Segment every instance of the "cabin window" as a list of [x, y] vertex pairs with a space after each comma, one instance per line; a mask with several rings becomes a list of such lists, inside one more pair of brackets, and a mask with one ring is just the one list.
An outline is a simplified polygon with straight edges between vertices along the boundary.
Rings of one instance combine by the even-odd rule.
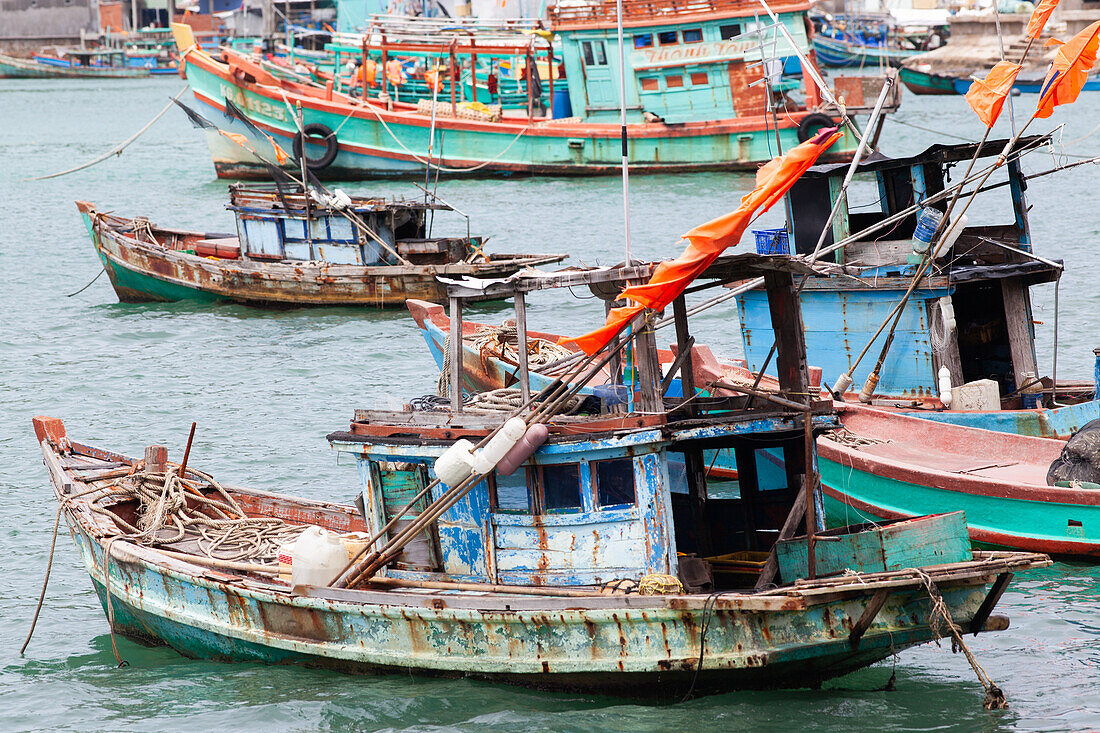
[[567, 512], [576, 512], [582, 510], [580, 468], [578, 464], [543, 465], [540, 470], [542, 513]]
[[679, 88], [684, 86], [684, 81], [682, 75], [671, 75], [665, 77], [666, 87], [669, 88]]
[[660, 86], [658, 78], [654, 77], [640, 78], [640, 86], [643, 91], [658, 91]]
[[634, 504], [636, 500], [634, 469], [633, 460], [628, 458], [603, 461], [592, 463], [592, 475], [596, 484], [597, 507], [605, 507]]
[[520, 469], [508, 476], [494, 475], [493, 488], [495, 509], [505, 512], [530, 513], [532, 509], [526, 469]]
[[695, 43], [703, 41], [703, 37], [701, 29], [685, 29], [682, 33], [682, 38], [684, 43]]
[[673, 45], [678, 43], [678, 31], [665, 31], [658, 33], [658, 40], [661, 45]]
[[586, 66], [603, 66], [607, 65], [605, 46], [603, 41], [582, 41], [581, 46]]
[[709, 78], [707, 72], [692, 72], [690, 75], [692, 85], [707, 85], [709, 82]]
[[647, 48], [653, 46], [653, 34], [643, 34], [641, 35], [635, 35], [633, 38], [635, 48]]
[[720, 26], [719, 29], [722, 40], [728, 40], [737, 37], [742, 33], [740, 24], [729, 24]]

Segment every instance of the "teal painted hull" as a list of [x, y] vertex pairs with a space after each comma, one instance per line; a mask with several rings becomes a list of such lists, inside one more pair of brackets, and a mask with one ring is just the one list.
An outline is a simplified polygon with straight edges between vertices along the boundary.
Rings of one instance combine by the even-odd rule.
[[[443, 146], [442, 176], [469, 176], [502, 173], [522, 174], [603, 175], [620, 173], [622, 149], [618, 124], [568, 124], [513, 118], [500, 122], [480, 122], [439, 116], [436, 120], [436, 142], [444, 138], [445, 146], [435, 145], [435, 156]], [[336, 131], [338, 151], [332, 163], [316, 173], [328, 178], [340, 179], [424, 175], [432, 118], [405, 107], [388, 112], [379, 108], [367, 109], [307, 96], [301, 99], [305, 124], [321, 124]], [[775, 156], [776, 134], [762, 117], [687, 123], [683, 125], [628, 124], [628, 156], [632, 173], [752, 169]], [[228, 97], [285, 150], [290, 150], [296, 129], [280, 96], [255, 84], [241, 84], [223, 66], [205, 57], [191, 55], [187, 65], [187, 77], [202, 113], [224, 129], [244, 133], [246, 128], [222, 114]], [[254, 155], [221, 135], [207, 135], [217, 174], [222, 177], [268, 177], [267, 171]], [[781, 120], [779, 134], [784, 150], [798, 144], [799, 113]], [[848, 135], [822, 161], [849, 158], [856, 142]], [[276, 157], [269, 143], [261, 142], [256, 150], [271, 161]], [[318, 159], [322, 148], [309, 142], [306, 153]]]
[[[1077, 488], [1064, 488], [1045, 485], [1046, 468], [1061, 452], [1060, 442], [932, 423], [872, 409], [848, 407], [840, 418], [846, 431], [835, 438], [824, 436], [818, 440], [819, 466], [827, 518], [833, 526], [880, 519], [897, 519], [963, 510], [972, 541], [985, 545], [1069, 556], [1100, 558], [1100, 492]], [[846, 436], [861, 437], [863, 444], [845, 440]]]

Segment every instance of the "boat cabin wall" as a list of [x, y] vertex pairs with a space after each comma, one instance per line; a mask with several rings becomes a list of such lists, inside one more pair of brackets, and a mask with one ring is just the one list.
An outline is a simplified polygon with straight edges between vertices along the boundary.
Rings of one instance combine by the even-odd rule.
[[[254, 213], [237, 210], [236, 214], [238, 234], [243, 254], [254, 259], [266, 260], [323, 261], [334, 264], [363, 265], [397, 264], [391, 252], [365, 233], [360, 236], [357, 226], [344, 216], [336, 214], [315, 215], [308, 220], [302, 212], [264, 212]], [[396, 248], [395, 220], [390, 211], [361, 213], [367, 226], [392, 250]], [[414, 215], [402, 216], [398, 225], [411, 233], [421, 232], [422, 228]]]
[[[628, 124], [642, 122], [644, 113], [655, 115], [670, 123], [725, 119], [764, 114], [764, 85], [748, 86], [763, 76], [759, 65], [762, 37], [765, 57], [777, 59], [772, 65], [773, 87], [788, 90], [799, 87], [799, 80], [781, 80], [784, 71], [800, 76], [801, 70], [796, 54], [776, 29], [758, 35], [743, 35], [767, 24], [750, 15], [624, 28], [626, 52], [626, 107]], [[586, 121], [611, 123], [619, 121], [619, 80], [620, 56], [615, 25], [608, 28], [567, 29], [559, 33], [573, 113]], [[804, 54], [808, 49], [804, 12], [780, 13], [780, 18]]]
[[[598, 446], [579, 452], [570, 447], [544, 446], [535, 457], [509, 477], [490, 474], [441, 517], [434, 532], [420, 536], [389, 571], [391, 575], [419, 576], [439, 572], [452, 579], [532, 585], [566, 585], [597, 584], [621, 578], [638, 579], [649, 573], [676, 573], [676, 550], [671, 528], [671, 502], [665, 453], [657, 449]], [[389, 456], [367, 456], [358, 459], [367, 524], [375, 533], [433, 477], [433, 457], [397, 463]], [[438, 485], [431, 498], [438, 499], [447, 489]]]
[[[841, 374], [847, 372], [868, 341], [900, 300], [905, 286], [885, 288], [827, 286], [827, 281], [821, 288], [807, 287], [800, 296], [808, 365], [822, 368], [823, 379], [830, 384]], [[915, 292], [903, 310], [894, 333], [894, 340], [883, 367], [878, 388], [878, 394], [917, 399], [938, 394], [936, 375], [938, 367], [931, 343], [929, 314], [940, 296], [949, 294], [947, 289], [921, 290]], [[749, 370], [756, 371], [762, 367], [775, 338], [766, 293], [759, 291], [751, 291], [736, 298], [744, 354]], [[868, 353], [873, 357], [861, 360], [853, 376], [853, 382], [857, 387], [865, 381], [886, 338], [885, 331], [875, 341]], [[768, 373], [775, 375], [775, 366], [769, 366]]]

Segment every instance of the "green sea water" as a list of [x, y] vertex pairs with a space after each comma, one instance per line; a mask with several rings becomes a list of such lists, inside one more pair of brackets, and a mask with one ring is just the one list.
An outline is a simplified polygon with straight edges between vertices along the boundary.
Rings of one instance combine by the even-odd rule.
[[[115, 669], [105, 617], [67, 536], [61, 535], [39, 628], [25, 658], [18, 655], [44, 575], [55, 508], [29, 422], [36, 413], [64, 417], [70, 434], [85, 442], [136, 454], [148, 443], [164, 443], [178, 459], [192, 421], [199, 422], [191, 462], [229, 482], [322, 499], [348, 500], [357, 486], [354, 467], [338, 464], [323, 435], [346, 426], [354, 408], [392, 405], [434, 390], [437, 371], [407, 314], [338, 309], [265, 312], [231, 305], [119, 304], [105, 277], [72, 298], [101, 269], [72, 201], [84, 199], [125, 216], [142, 215], [161, 225], [210, 231], [232, 231], [224, 182], [216, 181], [203, 139], [174, 109], [121, 156], [74, 175], [36, 183], [23, 179], [66, 169], [99, 155], [146, 124], [185, 83], [169, 80], [0, 81], [0, 730], [444, 730], [852, 730], [1086, 730], [1100, 727], [1100, 572], [1094, 565], [1062, 563], [1018, 576], [997, 610], [1012, 617], [1012, 629], [968, 642], [989, 675], [1005, 690], [1011, 707], [994, 713], [981, 709], [982, 692], [963, 656], [931, 644], [813, 691], [730, 693], [668, 707], [593, 696], [548, 694], [470, 680], [434, 680], [405, 675], [349, 676], [300, 668], [202, 662], [119, 640], [129, 668]], [[620, 180], [494, 179], [442, 183], [439, 194], [472, 217], [473, 232], [491, 237], [489, 250], [566, 252], [574, 264], [612, 264], [623, 259]], [[1028, 193], [1037, 252], [1068, 264], [1059, 293], [1059, 376], [1090, 379], [1100, 335], [1100, 237], [1100, 173], [1091, 165], [1033, 181]], [[682, 232], [732, 208], [753, 183], [748, 175], [708, 174], [632, 178], [631, 186], [633, 256], [672, 257]], [[912, 153], [953, 136], [976, 140], [982, 131], [961, 97], [907, 97], [880, 141], [885, 154]], [[1055, 131], [1057, 145], [1029, 156], [1024, 169], [1033, 174], [1076, 159], [1053, 154], [1100, 155], [1100, 95], [1088, 95], [1033, 129]], [[540, 293], [528, 302], [531, 326], [575, 334], [598, 323], [602, 310], [586, 291]], [[694, 334], [718, 353], [739, 352], [733, 305], [698, 317]], [[1033, 288], [1040, 364], [1047, 374], [1052, 367], [1054, 287]], [[415, 194], [407, 182], [345, 185], [350, 193]], [[1008, 206], [991, 201], [972, 210], [976, 223], [1005, 221]], [[470, 316], [492, 322], [508, 316], [507, 306], [481, 305]], [[852, 198], [875, 200], [873, 185], [859, 181]], [[458, 217], [437, 224], [437, 231], [464, 231]], [[759, 222], [765, 226], [782, 222], [778, 209]], [[896, 670], [896, 690], [878, 691]], [[1035, 101], [1021, 96], [1018, 111]]]

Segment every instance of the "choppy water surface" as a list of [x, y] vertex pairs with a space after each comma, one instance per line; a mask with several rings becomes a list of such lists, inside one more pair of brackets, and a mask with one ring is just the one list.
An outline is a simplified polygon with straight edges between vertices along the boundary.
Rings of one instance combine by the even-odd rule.
[[[177, 111], [171, 112], [119, 158], [71, 176], [36, 183], [21, 179], [69, 168], [103, 152], [144, 125], [184, 83], [172, 80], [31, 82], [0, 80], [0, 558], [0, 725], [5, 729], [239, 730], [322, 729], [676, 730], [714, 727], [763, 730], [880, 728], [895, 730], [1080, 730], [1100, 727], [1100, 572], [1093, 566], [1062, 563], [1018, 577], [998, 608], [1012, 617], [1011, 631], [969, 641], [986, 671], [1007, 693], [1011, 708], [994, 714], [981, 710], [981, 690], [962, 656], [932, 645], [898, 655], [896, 692], [877, 691], [892, 673], [889, 662], [833, 683], [824, 690], [728, 694], [661, 708], [590, 696], [545, 694], [471, 681], [425, 680], [408, 676], [355, 677], [303, 669], [205, 663], [119, 641], [130, 668], [114, 670], [106, 621], [67, 537], [61, 535], [45, 609], [27, 658], [17, 656], [41, 584], [55, 510], [29, 421], [34, 413], [60, 416], [81, 440], [137, 454], [148, 443], [165, 443], [178, 458], [192, 419], [199, 424], [192, 461], [227, 481], [324, 499], [346, 500], [357, 485], [352, 467], [338, 465], [323, 435], [346, 426], [354, 408], [393, 402], [432, 391], [437, 373], [411, 320], [404, 314], [335, 309], [268, 313], [235, 306], [208, 308], [187, 304], [119, 305], [105, 277], [74, 298], [64, 297], [89, 282], [100, 268], [72, 202], [83, 198], [124, 215], [143, 214], [159, 224], [214, 231], [231, 229], [224, 184], [215, 180], [204, 142]], [[618, 178], [590, 180], [488, 180], [445, 183], [439, 193], [473, 217], [473, 232], [492, 236], [496, 250], [569, 252], [574, 263], [613, 263], [623, 258]], [[1032, 182], [1029, 193], [1037, 251], [1069, 265], [1060, 293], [1060, 376], [1090, 377], [1100, 311], [1096, 283], [1100, 176], [1092, 165]], [[733, 208], [752, 180], [736, 174], [640, 177], [631, 180], [635, 257], [671, 256], [682, 231]], [[597, 323], [601, 308], [580, 290], [534, 296], [528, 307], [533, 328], [577, 333]], [[976, 140], [981, 130], [962, 99], [906, 96], [898, 121]], [[1035, 130], [1066, 122], [1059, 151], [1100, 155], [1100, 134], [1087, 137], [1100, 117], [1100, 97], [1088, 95]], [[697, 319], [696, 336], [727, 354], [739, 349], [733, 307]], [[1054, 316], [1054, 286], [1033, 289], [1041, 362], [1049, 373]], [[930, 131], [888, 123], [881, 146], [889, 154], [914, 153], [938, 139]], [[411, 194], [408, 184], [347, 185], [348, 190]], [[1024, 163], [1030, 173], [1047, 170], [1059, 161], [1039, 151]], [[474, 315], [492, 321], [508, 315], [506, 306], [475, 308]], [[1003, 206], [971, 213], [1003, 220]], [[874, 198], [872, 186], [863, 182], [858, 193]], [[781, 221], [777, 210], [761, 223]]]

